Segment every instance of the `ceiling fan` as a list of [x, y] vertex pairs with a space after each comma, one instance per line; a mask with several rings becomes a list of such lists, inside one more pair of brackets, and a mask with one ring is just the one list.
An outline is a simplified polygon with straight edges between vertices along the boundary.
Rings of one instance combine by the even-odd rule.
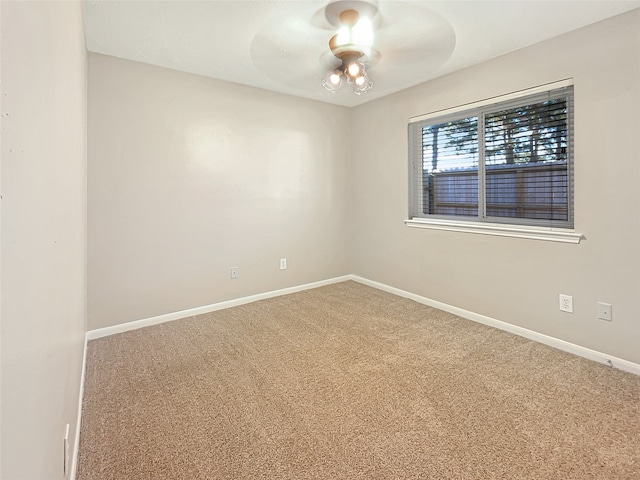
[[333, 25], [339, 23], [339, 30], [329, 39], [329, 47], [332, 55], [340, 61], [339, 65], [327, 73], [322, 79], [322, 85], [332, 93], [338, 92], [345, 82], [353, 84], [353, 93], [360, 95], [369, 91], [373, 86], [373, 82], [367, 73], [365, 64], [368, 59], [372, 57], [374, 36], [372, 17], [377, 13], [377, 7], [373, 4], [361, 1], [347, 1], [331, 2], [326, 9], [327, 20]]
[[[425, 76], [439, 68], [449, 57], [455, 45], [455, 34], [451, 25], [422, 2], [395, 0], [335, 0], [328, 3], [324, 0], [311, 0], [302, 2], [276, 2], [276, 9], [260, 21], [262, 27], [251, 42], [251, 58], [258, 70], [278, 85], [287, 85], [287, 92], [297, 91], [304, 97], [319, 80], [334, 95], [338, 104], [357, 104], [355, 98], [351, 100], [346, 95], [356, 97], [371, 91], [374, 79], [380, 92], [394, 91], [406, 84], [406, 78], [414, 78], [416, 85]], [[319, 84], [314, 97], [321, 98], [327, 93]]]

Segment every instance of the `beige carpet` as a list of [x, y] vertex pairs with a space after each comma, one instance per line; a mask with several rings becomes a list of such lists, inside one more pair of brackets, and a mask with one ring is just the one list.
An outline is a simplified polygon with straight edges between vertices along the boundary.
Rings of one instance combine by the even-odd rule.
[[86, 480], [197, 479], [640, 479], [640, 378], [350, 281], [95, 340], [89, 343], [77, 479]]

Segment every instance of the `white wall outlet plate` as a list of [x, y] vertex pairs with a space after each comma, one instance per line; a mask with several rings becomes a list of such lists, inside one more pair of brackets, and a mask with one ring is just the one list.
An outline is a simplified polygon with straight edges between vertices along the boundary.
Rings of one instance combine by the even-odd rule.
[[64, 437], [63, 438], [63, 474], [65, 478], [69, 471], [69, 428], [70, 428], [69, 424], [66, 424]]
[[600, 302], [599, 301], [597, 305], [598, 307], [598, 318], [604, 320], [608, 321], [612, 321], [612, 305], [608, 303]]
[[560, 311], [562, 311], [568, 313], [573, 313], [573, 300], [572, 296], [563, 294], [559, 294], [559, 305]]

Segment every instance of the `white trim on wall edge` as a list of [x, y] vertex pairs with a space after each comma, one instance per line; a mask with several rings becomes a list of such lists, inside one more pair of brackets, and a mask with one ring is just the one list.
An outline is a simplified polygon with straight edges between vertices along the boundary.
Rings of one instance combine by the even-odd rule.
[[563, 230], [550, 228], [545, 228], [525, 227], [512, 225], [477, 222], [448, 221], [444, 220], [418, 218], [415, 218], [403, 221], [408, 227], [478, 234], [550, 241], [566, 243], [577, 244], [586, 237], [582, 234], [567, 229]]
[[107, 327], [87, 331], [87, 339], [91, 340], [111, 335], [171, 321], [202, 314], [250, 303], [260, 300], [266, 299], [307, 290], [345, 281], [351, 279], [351, 275], [347, 275], [296, 286], [253, 295], [203, 306], [152, 317]]
[[409, 124], [453, 114], [479, 108], [501, 102], [505, 102], [527, 96], [533, 95], [571, 86], [575, 85], [572, 77], [566, 79], [516, 91], [506, 94], [492, 97], [432, 112], [415, 116], [409, 119]]
[[[463, 318], [506, 331], [539, 343], [628, 372], [640, 376], [640, 364], [635, 363], [533, 331], [486, 316], [434, 300], [352, 274], [325, 280], [258, 294], [195, 308], [103, 328], [88, 331], [86, 335], [86, 341], [166, 322], [241, 305], [264, 299], [270, 298], [341, 282], [351, 280], [457, 315]], [[83, 383], [84, 381], [84, 363], [83, 365]]]
[[87, 349], [88, 339], [88, 333], [86, 333], [84, 342], [83, 355], [79, 392], [78, 409], [76, 425], [76, 429], [72, 454], [70, 474], [68, 478], [75, 480], [77, 475], [77, 470], [79, 449], [79, 445], [81, 425], [82, 408], [84, 392], [84, 388], [86, 372]]
[[70, 479], [75, 479], [77, 474], [82, 408], [86, 371], [87, 345], [89, 340], [107, 336], [191, 316], [241, 305], [256, 301], [350, 280], [430, 306], [488, 326], [503, 330], [542, 344], [640, 376], [640, 364], [631, 362], [520, 327], [415, 294], [355, 275], [351, 274], [325, 280], [250, 296], [149, 318], [123, 324], [88, 331], [85, 336], [79, 397], [78, 416], [74, 444]]
[[640, 376], [640, 365], [632, 362], [609, 355], [546, 335], [514, 325], [483, 315], [456, 307], [377, 282], [354, 275], [349, 275], [352, 280], [417, 302], [454, 314], [469, 320], [502, 330], [557, 349]]

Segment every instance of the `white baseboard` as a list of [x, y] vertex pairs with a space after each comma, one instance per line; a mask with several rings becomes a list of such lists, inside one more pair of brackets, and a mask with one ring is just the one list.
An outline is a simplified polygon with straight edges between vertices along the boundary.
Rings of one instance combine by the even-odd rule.
[[75, 479], [77, 473], [82, 407], [85, 379], [88, 341], [94, 339], [196, 315], [215, 311], [292, 293], [350, 280], [418, 302], [459, 316], [466, 319], [509, 332], [542, 344], [640, 376], [640, 365], [632, 362], [577, 345], [483, 315], [456, 307], [355, 275], [346, 275], [321, 281], [240, 298], [232, 300], [158, 316], [104, 328], [88, 331], [85, 337], [78, 407], [78, 416], [74, 444], [70, 479]]
[[350, 279], [363, 284], [436, 308], [479, 323], [512, 333], [517, 335], [558, 349], [582, 357], [640, 376], [640, 365], [632, 362], [609, 355], [546, 335], [495, 319], [434, 300], [354, 275], [349, 275]]
[[88, 331], [86, 339], [90, 340], [145, 327], [179, 319], [211, 312], [250, 303], [261, 300], [311, 289], [345, 281], [351, 279], [351, 275], [346, 275], [329, 279], [263, 293], [203, 306], [148, 318]]
[[341, 282], [351, 280], [457, 315], [466, 319], [509, 332], [540, 343], [640, 376], [640, 365], [632, 362], [530, 330], [483, 315], [453, 306], [358, 276], [350, 274], [325, 280], [263, 293], [176, 312], [108, 327], [88, 331], [86, 337], [89, 340], [137, 329], [183, 318], [237, 306], [261, 300]]
[[81, 424], [82, 408], [84, 392], [85, 378], [86, 370], [87, 352], [88, 334], [85, 334], [83, 353], [83, 359], [82, 363], [80, 384], [79, 391], [78, 410], [77, 415], [76, 428], [72, 454], [70, 474], [68, 478], [75, 480], [77, 475], [77, 471], [79, 447]]
[[85, 338], [78, 407], [78, 416], [74, 444], [70, 479], [75, 479], [77, 474], [82, 407], [85, 380], [87, 353], [87, 344], [89, 340], [191, 316], [197, 315], [274, 297], [350, 280], [418, 302], [459, 316], [463, 318], [518, 335], [531, 340], [640, 376], [640, 365], [635, 363], [596, 351], [486, 316], [456, 307], [355, 275], [346, 275], [321, 281], [264, 293], [158, 316], [109, 327], [87, 331]]

